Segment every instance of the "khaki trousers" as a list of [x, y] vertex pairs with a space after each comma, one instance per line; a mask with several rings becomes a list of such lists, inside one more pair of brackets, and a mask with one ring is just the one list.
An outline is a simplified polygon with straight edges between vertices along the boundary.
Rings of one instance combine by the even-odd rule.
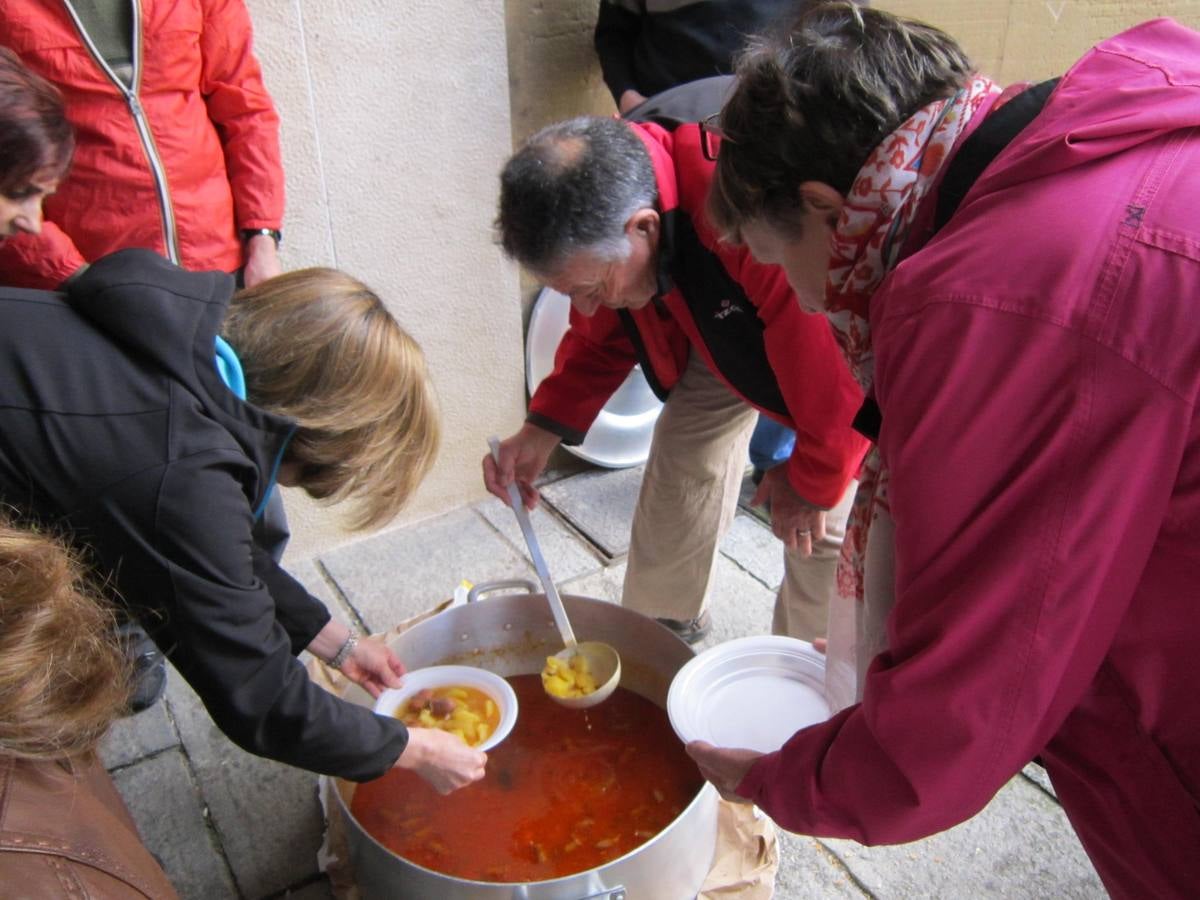
[[[704, 610], [714, 579], [720, 542], [732, 524], [747, 463], [748, 443], [758, 414], [732, 393], [693, 352], [679, 382], [674, 387], [657, 421], [632, 525], [622, 604], [646, 615], [681, 620], [696, 618]], [[814, 554], [805, 560], [796, 552], [785, 552], [785, 576], [776, 601], [772, 631], [808, 640], [825, 634], [828, 603], [834, 591], [836, 566], [852, 493], [852, 488], [827, 518], [827, 538], [814, 544]]]
[[827, 512], [825, 517], [826, 537], [813, 543], [812, 554], [807, 558], [802, 558], [798, 551], [785, 549], [784, 580], [777, 595], [772, 624], [772, 633], [794, 637], [809, 641], [827, 635], [829, 610], [836, 595], [836, 573], [847, 522], [857, 483], [852, 482], [838, 504]]

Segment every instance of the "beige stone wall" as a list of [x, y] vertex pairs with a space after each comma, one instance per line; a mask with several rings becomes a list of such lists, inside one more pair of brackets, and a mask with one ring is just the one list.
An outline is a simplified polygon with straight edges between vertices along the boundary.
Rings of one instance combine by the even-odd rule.
[[506, 0], [506, 15], [508, 50], [508, 77], [511, 96], [514, 146], [543, 125], [581, 114], [613, 114], [616, 108], [601, 78], [592, 43], [592, 36], [599, 0]]
[[[436, 514], [482, 496], [479, 466], [489, 433], [509, 433], [523, 418], [522, 339], [517, 273], [492, 243], [496, 174], [512, 147], [504, 11], [501, 0], [337, 0], [248, 0], [266, 80], [281, 113], [288, 196], [283, 253], [285, 266], [335, 265], [371, 285], [425, 349], [444, 409], [444, 441], [438, 463], [401, 522]], [[318, 507], [297, 491], [284, 492], [294, 535], [288, 558], [299, 558], [350, 539], [336, 510]]]
[[[581, 114], [615, 114], [616, 108], [603, 82], [592, 44], [592, 36], [599, 0], [506, 0], [506, 26], [508, 46], [508, 78], [512, 108], [512, 135], [514, 147], [543, 126]], [[536, 282], [521, 274], [522, 325], [527, 324], [529, 311], [538, 289]]]
[[873, 4], [896, 13], [926, 21], [948, 31], [964, 45], [982, 71], [1004, 84], [1020, 80], [1039, 80], [1059, 75], [1094, 43], [1140, 22], [1159, 16], [1171, 16], [1194, 28], [1200, 28], [1200, 0], [1011, 0], [1002, 3], [989, 0], [887, 0]]

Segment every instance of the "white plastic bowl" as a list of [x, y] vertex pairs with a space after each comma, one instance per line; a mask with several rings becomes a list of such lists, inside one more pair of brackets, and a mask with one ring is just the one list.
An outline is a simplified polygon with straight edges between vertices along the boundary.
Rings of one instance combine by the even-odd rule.
[[405, 674], [401, 688], [387, 689], [377, 698], [374, 708], [374, 713], [391, 718], [407, 699], [420, 690], [452, 686], [463, 686], [477, 689], [485, 693], [496, 703], [500, 713], [499, 724], [489, 737], [475, 749], [486, 751], [499, 744], [509, 733], [516, 722], [518, 711], [518, 701], [513, 689], [504, 678], [487, 670], [470, 666], [447, 665], [428, 667], [411, 671]]
[[687, 662], [676, 674], [669, 689], [667, 705], [669, 718], [677, 736], [685, 743], [700, 739], [719, 747], [748, 748], [764, 753], [779, 749], [796, 731], [829, 718], [831, 710], [824, 688], [825, 657], [808, 642], [788, 637], [763, 635], [731, 640], [711, 647]]

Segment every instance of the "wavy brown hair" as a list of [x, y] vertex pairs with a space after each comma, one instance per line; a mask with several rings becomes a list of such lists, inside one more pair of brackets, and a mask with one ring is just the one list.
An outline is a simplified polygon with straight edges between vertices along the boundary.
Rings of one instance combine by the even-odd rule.
[[300, 465], [299, 485], [312, 497], [331, 502], [353, 499], [357, 507], [351, 524], [358, 529], [383, 525], [398, 513], [432, 466], [441, 438], [438, 406], [423, 354], [417, 342], [405, 332], [374, 292], [352, 277], [334, 269], [310, 268], [282, 274], [236, 294], [221, 330], [243, 363], [248, 402], [297, 422], [297, 429], [284, 458]]
[[94, 749], [114, 719], [126, 710], [131, 682], [131, 666], [118, 642], [112, 607], [86, 582], [81, 565], [63, 545], [49, 537], [16, 527], [0, 517], [0, 754], [30, 759], [53, 759], [77, 755]]
[[952, 96], [969, 81], [975, 67], [954, 38], [932, 26], [843, 0], [816, 4], [782, 28], [751, 40], [735, 64], [736, 86], [720, 113], [721, 144], [708, 202], [709, 211], [717, 227], [736, 240], [742, 224], [759, 219], [787, 233], [795, 231], [804, 211], [798, 188], [805, 181], [823, 182], [846, 196], [857, 174], [875, 147], [920, 108], [936, 100]]
[[14, 52], [0, 45], [0, 193], [7, 195], [23, 187], [38, 173], [47, 170], [60, 179], [69, 166], [74, 147], [74, 132], [66, 116], [61, 94], [56, 87], [24, 66]]

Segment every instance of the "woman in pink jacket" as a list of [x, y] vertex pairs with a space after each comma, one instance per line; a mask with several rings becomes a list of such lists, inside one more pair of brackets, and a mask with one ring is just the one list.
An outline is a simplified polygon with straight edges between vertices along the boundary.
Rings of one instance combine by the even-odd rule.
[[688, 748], [717, 788], [756, 803], [788, 830], [873, 843], [908, 842], [972, 817], [1025, 763], [1038, 756], [1107, 889], [1116, 897], [1194, 897], [1200, 880], [1200, 504], [1200, 176], [1200, 35], [1169, 20], [1150, 21], [1097, 45], [1055, 83], [1004, 91], [976, 73], [956, 42], [938, 30], [837, 1], [798, 19], [788, 33], [757, 45], [739, 64], [739, 85], [722, 112], [719, 165], [710, 202], [716, 220], [763, 261], [782, 263], [803, 307], [830, 315], [860, 381], [873, 397], [878, 450], [865, 477], [843, 587], [855, 597], [864, 547], [893, 565], [884, 646], [865, 672], [861, 702], [793, 736], [781, 750], [767, 755], [697, 743]]

